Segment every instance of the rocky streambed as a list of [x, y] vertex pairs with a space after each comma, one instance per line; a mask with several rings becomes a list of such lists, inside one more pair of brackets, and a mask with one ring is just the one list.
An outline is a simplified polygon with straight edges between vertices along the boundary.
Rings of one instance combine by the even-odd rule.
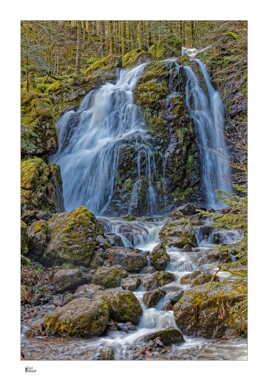
[[[79, 208], [72, 212], [59, 213], [50, 218], [34, 221], [27, 230], [28, 256], [32, 257], [32, 263], [22, 267], [22, 359], [29, 360], [174, 360], [245, 360], [247, 356], [246, 327], [245, 316], [237, 315], [237, 308], [243, 301], [246, 291], [246, 281], [239, 274], [233, 249], [229, 252], [225, 249], [232, 246], [242, 238], [242, 232], [216, 229], [213, 225], [194, 205], [188, 204], [174, 210], [170, 216], [160, 217], [129, 218], [108, 217], [96, 219]], [[220, 270], [219, 264], [233, 263], [235, 268], [229, 272]], [[89, 248], [93, 251], [88, 264], [88, 258]], [[76, 240], [75, 231], [79, 237], [79, 247]], [[91, 223], [85, 228], [86, 221]], [[64, 244], [68, 238], [68, 247]]]

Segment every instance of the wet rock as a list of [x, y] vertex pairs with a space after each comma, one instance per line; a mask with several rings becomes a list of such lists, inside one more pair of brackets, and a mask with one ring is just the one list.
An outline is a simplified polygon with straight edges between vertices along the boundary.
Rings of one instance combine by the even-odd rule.
[[117, 323], [117, 329], [122, 331], [127, 332], [131, 331], [136, 330], [136, 326], [133, 324], [129, 322], [125, 323]]
[[161, 230], [159, 234], [161, 240], [165, 245], [170, 246], [181, 248], [185, 247], [186, 244], [192, 247], [196, 247], [197, 243], [195, 235], [195, 231], [189, 219], [182, 218], [181, 220], [172, 221], [166, 224]]
[[134, 277], [129, 277], [121, 280], [121, 286], [122, 288], [127, 290], [134, 291], [140, 286], [141, 282], [140, 278]]
[[123, 242], [121, 237], [113, 233], [105, 233], [104, 236], [111, 246], [120, 246], [124, 247]]
[[122, 279], [128, 277], [128, 273], [119, 265], [114, 265], [116, 266], [108, 267], [104, 266], [97, 269], [92, 278], [92, 282], [96, 284], [104, 287], [107, 288], [117, 287], [121, 285], [121, 283]]
[[156, 270], [160, 271], [165, 269], [167, 265], [170, 261], [170, 257], [167, 252], [165, 245], [162, 243], [160, 243], [153, 249], [149, 256], [152, 265]]
[[91, 262], [96, 246], [96, 237], [103, 231], [101, 226], [98, 224], [94, 214], [84, 207], [80, 207], [70, 212], [56, 214], [50, 219], [48, 221], [48, 229], [50, 238], [41, 262], [47, 265], [59, 265], [68, 263], [69, 264], [81, 266], [89, 266]]
[[150, 276], [145, 277], [142, 281], [143, 286], [147, 289], [150, 290], [152, 290], [163, 286], [174, 281], [175, 279], [175, 277], [173, 273], [161, 271], [157, 271], [159, 272], [156, 272]]
[[81, 271], [82, 270], [78, 268], [75, 268], [71, 269], [63, 269], [56, 272], [53, 277], [53, 283], [55, 287], [56, 291], [61, 292], [67, 291], [71, 291], [75, 289], [80, 285], [84, 283], [89, 281], [89, 275]]
[[134, 250], [129, 248], [119, 247], [114, 247], [109, 249], [107, 249], [105, 254], [107, 259], [105, 264], [112, 265], [116, 265], [120, 264], [126, 271], [131, 272], [138, 272], [146, 265], [147, 261], [145, 257]]
[[148, 341], [157, 339], [158, 337], [164, 345], [179, 344], [181, 344], [185, 342], [185, 341], [182, 334], [180, 330], [173, 328], [167, 328], [148, 335], [144, 337], [144, 341]]
[[137, 325], [142, 314], [142, 309], [138, 300], [134, 294], [130, 291], [117, 291], [119, 292], [114, 292], [109, 295], [105, 298], [110, 307], [110, 314], [111, 318], [118, 322], [130, 322]]
[[246, 298], [246, 283], [243, 279], [233, 282], [227, 281], [207, 283], [197, 286], [185, 291], [183, 297], [175, 304], [173, 309], [175, 319], [177, 326], [181, 329], [184, 334], [208, 337], [215, 337], [217, 338], [225, 336], [225, 332], [230, 329], [235, 329], [237, 336], [245, 335], [247, 326], [246, 322], [247, 318], [246, 309], [241, 307], [240, 303]]
[[63, 210], [62, 191], [62, 183], [60, 173], [60, 169], [58, 165], [51, 164], [47, 164], [40, 158], [33, 158], [31, 159], [23, 160], [21, 167], [21, 197], [22, 219], [26, 213], [29, 211], [36, 210], [42, 210], [54, 213]]
[[44, 322], [43, 324], [48, 334], [69, 335], [69, 336], [86, 337], [101, 336], [104, 332], [108, 324], [109, 318], [109, 307], [107, 303], [104, 299], [92, 300], [85, 298], [79, 298], [73, 300], [64, 306], [56, 308], [55, 310], [44, 317]]
[[149, 308], [155, 306], [166, 293], [164, 290], [160, 289], [156, 289], [156, 290], [151, 291], [144, 294], [143, 299], [144, 304]]

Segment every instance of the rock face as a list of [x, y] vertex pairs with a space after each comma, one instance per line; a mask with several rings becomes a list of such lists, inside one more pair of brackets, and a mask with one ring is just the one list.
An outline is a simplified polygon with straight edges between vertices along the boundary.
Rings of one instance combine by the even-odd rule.
[[79, 268], [75, 268], [73, 269], [63, 269], [56, 272], [53, 277], [53, 283], [55, 287], [55, 288], [58, 292], [71, 291], [75, 289], [82, 284], [89, 280], [85, 273], [83, 273]]
[[79, 298], [73, 300], [64, 306], [56, 308], [54, 311], [45, 316], [43, 325], [49, 334], [67, 335], [71, 336], [86, 337], [101, 336], [104, 332], [108, 324], [109, 316], [109, 307], [104, 299], [94, 300], [90, 300], [86, 298]]
[[46, 264], [60, 265], [64, 263], [79, 265], [89, 266], [96, 247], [96, 236], [103, 232], [102, 227], [98, 224], [94, 214], [84, 207], [80, 207], [71, 212], [67, 212], [54, 215], [48, 222], [49, 240], [47, 247], [41, 260]]
[[162, 243], [160, 243], [153, 249], [149, 256], [151, 263], [154, 268], [159, 271], [165, 269], [167, 265], [170, 261], [170, 257], [167, 253], [167, 251], [165, 245]]
[[102, 286], [106, 288], [111, 288], [120, 286], [121, 284], [122, 279], [127, 277], [128, 273], [119, 265], [114, 265], [116, 266], [106, 267], [104, 266], [97, 269], [92, 278], [92, 282], [98, 285]]
[[166, 272], [162, 271], [158, 271], [143, 280], [143, 285], [146, 289], [151, 290], [161, 287], [165, 285], [174, 281], [175, 279], [175, 277], [173, 273]]
[[183, 343], [185, 341], [182, 334], [179, 329], [171, 328], [166, 328], [168, 329], [161, 330], [149, 335], [145, 336], [144, 339], [146, 341], [154, 340], [158, 337], [164, 345], [179, 344]]
[[140, 271], [147, 263], [147, 261], [145, 257], [134, 250], [129, 248], [119, 247], [113, 247], [113, 248], [106, 250], [106, 257], [107, 259], [106, 264], [109, 265], [118, 265], [120, 264], [126, 271], [135, 273]]
[[155, 306], [166, 293], [165, 291], [160, 289], [156, 289], [156, 290], [151, 291], [144, 294], [143, 299], [144, 304], [149, 308]]
[[40, 158], [33, 158], [31, 159], [23, 160], [21, 167], [21, 197], [22, 219], [28, 211], [37, 210], [48, 211], [54, 213], [63, 210], [62, 191], [62, 185], [59, 166], [47, 164]]
[[130, 322], [137, 325], [142, 314], [142, 309], [138, 300], [134, 294], [130, 291], [120, 291], [114, 293], [108, 298], [108, 302], [110, 306], [110, 310], [111, 318], [118, 322]]
[[238, 336], [246, 334], [246, 313], [237, 315], [234, 307], [237, 303], [242, 302], [246, 285], [243, 281], [229, 282], [224, 281], [220, 282], [207, 283], [200, 286], [197, 286], [185, 291], [181, 299], [173, 307], [176, 324], [184, 334], [208, 337], [218, 337], [228, 336], [229, 331]]

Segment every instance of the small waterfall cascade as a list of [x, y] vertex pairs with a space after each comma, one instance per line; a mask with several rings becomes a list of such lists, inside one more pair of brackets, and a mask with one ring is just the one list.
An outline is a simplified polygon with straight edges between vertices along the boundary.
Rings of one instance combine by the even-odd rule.
[[107, 83], [98, 89], [89, 92], [83, 100], [77, 111], [71, 110], [64, 113], [57, 123], [57, 130], [59, 142], [58, 152], [50, 158], [51, 162], [60, 165], [63, 182], [65, 210], [71, 210], [82, 205], [87, 207], [98, 215], [105, 215], [110, 204], [117, 184], [117, 168], [121, 149], [127, 145], [134, 148], [138, 175], [137, 182], [133, 187], [132, 195], [129, 201], [128, 210], [132, 213], [132, 207], [135, 203], [136, 195], [142, 176], [146, 179], [147, 187], [147, 199], [148, 209], [147, 213], [152, 214], [156, 211], [157, 195], [154, 182], [156, 168], [155, 164], [153, 147], [150, 141], [151, 136], [145, 131], [143, 115], [140, 109], [133, 101], [133, 90], [146, 64], [142, 64], [130, 70], [121, 70], [116, 84]]
[[200, 70], [206, 87], [206, 91], [202, 88], [196, 75], [190, 66], [183, 66], [187, 76], [186, 91], [186, 102], [190, 115], [193, 120], [196, 131], [200, 155], [203, 188], [203, 192], [206, 197], [206, 206], [215, 209], [221, 209], [226, 205], [217, 198], [215, 191], [219, 190], [230, 193], [232, 190], [228, 151], [226, 145], [224, 135], [224, 107], [219, 92], [215, 90], [211, 83], [206, 66], [200, 59], [193, 59], [192, 61], [196, 62]]

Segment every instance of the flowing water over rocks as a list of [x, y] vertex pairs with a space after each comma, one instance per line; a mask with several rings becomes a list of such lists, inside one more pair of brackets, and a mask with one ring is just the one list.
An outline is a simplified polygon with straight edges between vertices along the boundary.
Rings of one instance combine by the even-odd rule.
[[[171, 306], [175, 304], [190, 287], [187, 276], [195, 271], [215, 270], [215, 264], [210, 264], [200, 261], [212, 247], [219, 243], [228, 244], [239, 240], [243, 237], [238, 231], [211, 230], [205, 236], [201, 230], [196, 229], [197, 247], [184, 248], [166, 247], [168, 262], [165, 272], [157, 271], [151, 266], [148, 253], [160, 243], [159, 232], [168, 220], [167, 216], [159, 216], [158, 203], [160, 197], [157, 191], [155, 150], [152, 137], [147, 131], [141, 110], [133, 101], [133, 90], [146, 65], [142, 64], [133, 69], [121, 71], [116, 84], [108, 83], [97, 90], [91, 91], [84, 99], [77, 111], [71, 110], [64, 113], [57, 123], [59, 146], [58, 152], [49, 160], [60, 165], [63, 181], [64, 203], [65, 209], [70, 211], [77, 207], [84, 205], [94, 212], [107, 233], [112, 233], [120, 237], [124, 247], [135, 249], [144, 255], [149, 263], [138, 273], [132, 274], [126, 279], [139, 278], [134, 294], [142, 307], [142, 316], [137, 326], [121, 323], [115, 327], [111, 326], [102, 337], [89, 339], [62, 337], [28, 337], [25, 333], [27, 326], [23, 326], [22, 341], [22, 351], [25, 359], [66, 360], [114, 359], [121, 360], [149, 359], [176, 360], [245, 360], [247, 349], [246, 339], [211, 339], [182, 335], [177, 326]], [[184, 67], [187, 77], [186, 102], [197, 131], [202, 169], [203, 189], [208, 206], [217, 209], [224, 206], [215, 196], [215, 190], [231, 191], [229, 169], [223, 131], [223, 107], [218, 93], [213, 89], [204, 64], [196, 59], [208, 90], [207, 96], [190, 66]], [[136, 180], [133, 185], [130, 198], [125, 202], [113, 199], [117, 180], [120, 150], [127, 146], [134, 154]], [[168, 346], [161, 341], [148, 339], [151, 334], [160, 333], [167, 329], [175, 334]], [[142, 192], [147, 201], [142, 210], [143, 217], [130, 217], [136, 215]], [[166, 188], [166, 167], [169, 151], [162, 161], [163, 184]], [[171, 100], [177, 95], [172, 91], [166, 100], [166, 108], [167, 118]], [[44, 305], [43, 309], [35, 319], [39, 319], [54, 306]], [[230, 274], [219, 271], [218, 276], [219, 280], [228, 278]], [[152, 306], [148, 308], [145, 295], [150, 298]], [[164, 195], [164, 203], [166, 207], [169, 199]], [[162, 291], [157, 295], [152, 293], [157, 289]], [[171, 66], [174, 60], [166, 60]], [[175, 66], [180, 71], [180, 65]]]

